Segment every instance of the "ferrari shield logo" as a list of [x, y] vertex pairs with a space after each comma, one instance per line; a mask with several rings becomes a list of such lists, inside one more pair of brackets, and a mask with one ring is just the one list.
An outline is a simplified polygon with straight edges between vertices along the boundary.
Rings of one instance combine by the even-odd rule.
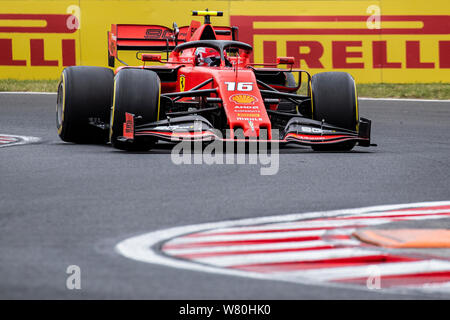
[[180, 91], [181, 92], [185, 91], [185, 75], [180, 75], [179, 81]]

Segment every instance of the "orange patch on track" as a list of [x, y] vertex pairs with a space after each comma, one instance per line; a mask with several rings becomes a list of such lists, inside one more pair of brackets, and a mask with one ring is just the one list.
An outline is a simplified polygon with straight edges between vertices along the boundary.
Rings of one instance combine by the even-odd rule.
[[388, 230], [375, 229], [371, 230], [366, 230], [356, 231], [353, 235], [361, 241], [383, 247], [398, 248], [450, 248], [450, 230], [446, 229], [406, 229]]

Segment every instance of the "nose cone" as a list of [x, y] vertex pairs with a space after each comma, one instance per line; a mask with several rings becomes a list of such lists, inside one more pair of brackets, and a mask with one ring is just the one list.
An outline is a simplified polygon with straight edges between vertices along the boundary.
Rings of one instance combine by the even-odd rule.
[[[231, 123], [233, 128], [243, 128], [243, 133], [246, 138], [253, 137], [259, 138], [262, 130], [270, 130], [271, 126], [270, 119], [269, 119], [263, 103], [256, 103], [254, 104], [249, 104], [245, 105], [241, 104], [234, 105], [233, 114], [235, 117]], [[267, 139], [267, 133], [264, 138]]]
[[267, 114], [264, 102], [259, 90], [253, 70], [241, 69], [236, 72], [233, 70], [222, 70], [217, 75], [216, 81], [220, 90], [220, 95], [222, 99], [226, 114], [228, 123], [233, 132], [242, 129], [244, 137], [240, 138], [260, 138], [261, 128], [266, 129], [269, 131], [264, 138], [270, 137], [271, 122]]

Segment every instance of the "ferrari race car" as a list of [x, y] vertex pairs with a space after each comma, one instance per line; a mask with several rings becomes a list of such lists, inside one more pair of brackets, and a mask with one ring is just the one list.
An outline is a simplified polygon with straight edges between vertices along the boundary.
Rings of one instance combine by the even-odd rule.
[[[222, 16], [222, 11], [193, 11], [193, 16], [204, 16], [204, 24], [193, 20], [189, 26], [179, 27], [174, 23], [172, 28], [156, 25], [136, 25], [114, 24], [108, 34], [108, 63], [113, 69], [117, 60], [124, 64], [113, 72], [110, 68], [83, 66], [69, 67], [63, 70], [58, 88], [57, 103], [57, 127], [60, 138], [66, 142], [87, 143], [110, 143], [113, 147], [124, 150], [149, 150], [159, 141], [179, 141], [185, 139], [193, 141], [239, 141], [262, 140], [311, 146], [313, 150], [350, 151], [355, 145], [371, 147], [370, 138], [371, 120], [359, 117], [357, 96], [354, 79], [346, 72], [323, 72], [312, 76], [307, 71], [293, 68], [294, 57], [279, 57], [272, 63], [261, 64], [251, 63], [252, 46], [238, 41], [238, 27], [211, 26], [211, 16]], [[117, 54], [122, 50], [136, 50], [136, 57], [144, 63], [140, 66], [128, 66]], [[307, 87], [306, 95], [297, 94], [303, 85]]]

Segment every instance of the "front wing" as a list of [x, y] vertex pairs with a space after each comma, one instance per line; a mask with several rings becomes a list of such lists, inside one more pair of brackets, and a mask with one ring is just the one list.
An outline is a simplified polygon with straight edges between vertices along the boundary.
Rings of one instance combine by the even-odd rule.
[[[151, 137], [161, 140], [175, 142], [184, 140], [197, 141], [209, 141], [218, 140], [226, 142], [233, 141], [238, 142], [251, 141], [248, 139], [236, 137], [232, 139], [223, 137], [222, 133], [213, 127], [207, 119], [201, 116], [197, 115], [178, 117], [140, 125], [135, 125], [135, 115], [126, 112], [126, 120], [123, 126], [123, 135], [117, 139], [124, 142], [132, 142], [143, 137]], [[359, 145], [365, 147], [374, 146], [370, 141], [371, 121], [362, 117], [358, 123], [359, 128], [358, 132], [339, 128], [323, 122], [300, 117], [294, 117], [289, 120], [284, 129], [280, 131], [278, 135], [273, 135], [271, 139], [265, 139], [260, 137], [257, 141], [277, 142], [282, 144], [293, 143], [306, 146], [319, 145], [329, 145], [344, 142], [355, 142]]]

